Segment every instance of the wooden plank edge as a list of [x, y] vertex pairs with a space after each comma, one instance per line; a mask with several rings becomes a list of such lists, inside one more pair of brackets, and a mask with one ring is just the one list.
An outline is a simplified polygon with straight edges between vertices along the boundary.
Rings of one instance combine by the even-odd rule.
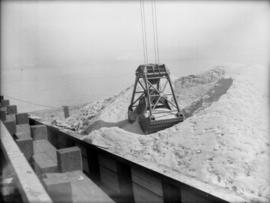
[[24, 202], [33, 203], [39, 202], [44, 203], [51, 203], [53, 202], [33, 170], [22, 153], [10, 134], [9, 133], [2, 121], [0, 121], [1, 135], [1, 145], [3, 153], [7, 160], [10, 164], [15, 174], [18, 185], [19, 190], [22, 196]]

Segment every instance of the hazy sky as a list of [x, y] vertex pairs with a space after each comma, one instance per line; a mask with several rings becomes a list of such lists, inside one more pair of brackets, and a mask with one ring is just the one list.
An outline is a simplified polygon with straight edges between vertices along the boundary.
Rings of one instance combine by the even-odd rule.
[[[32, 1], [1, 1], [1, 91], [6, 95], [49, 106], [68, 105], [82, 103], [115, 94], [133, 83], [135, 70], [139, 64], [143, 63], [142, 37], [139, 1], [62, 1]], [[254, 64], [269, 65], [270, 5], [268, 1], [167, 1], [157, 1], [157, 23], [160, 58], [160, 63], [165, 63], [176, 77], [188, 74], [195, 74], [209, 68], [209, 66], [225, 63], [240, 63], [250, 65]], [[151, 5], [147, 1], [145, 6], [148, 48], [150, 58], [149, 62], [153, 62], [153, 42]], [[36, 106], [27, 106], [19, 104], [20, 109], [31, 110]]]
[[[143, 62], [142, 43], [139, 1], [118, 2], [114, 1], [109, 2], [87, 1], [13, 1], [2, 3], [2, 51], [4, 68], [11, 68], [19, 66], [33, 66], [37, 65], [44, 66], [53, 66], [85, 64], [100, 60], [127, 60], [139, 62]], [[269, 2], [250, 2], [216, 1], [218, 2], [198, 1], [191, 2], [185, 1], [158, 1], [157, 5], [159, 44], [160, 55], [163, 62], [171, 58], [181, 58], [190, 57], [195, 54], [204, 54], [205, 47], [220, 47], [233, 50], [237, 47], [245, 51], [245, 47], [264, 52], [266, 39], [269, 34], [267, 26], [264, 21], [259, 22], [258, 17], [265, 15], [265, 11], [269, 10]], [[146, 13], [149, 55], [153, 56], [153, 39], [150, 7], [146, 1]], [[254, 23], [257, 26], [255, 30]]]

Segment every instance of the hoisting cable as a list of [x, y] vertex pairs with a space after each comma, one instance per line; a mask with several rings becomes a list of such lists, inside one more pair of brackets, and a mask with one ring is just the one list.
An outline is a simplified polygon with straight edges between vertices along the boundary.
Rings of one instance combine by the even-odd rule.
[[155, 1], [153, 0], [151, 2], [152, 21], [153, 35], [154, 46], [154, 50], [155, 64], [157, 63], [157, 52], [156, 35], [155, 20], [155, 13], [154, 11], [155, 7], [154, 8]]
[[[154, 50], [154, 54], [155, 60], [154, 58], [155, 63], [159, 63], [159, 51], [158, 38], [157, 23], [156, 0], [152, 0], [151, 2], [152, 8], [152, 22], [153, 34]], [[145, 4], [144, 0], [140, 0], [141, 21], [142, 35], [143, 46], [144, 58], [144, 63], [148, 63], [148, 50], [147, 45], [148, 47], [147, 38], [146, 24], [145, 9]]]
[[141, 18], [142, 34], [143, 43], [144, 57], [144, 62], [145, 64], [148, 63], [148, 58], [147, 43], [146, 29], [145, 14], [144, 4], [144, 0], [140, 0], [140, 4]]
[[154, 7], [154, 11], [155, 19], [154, 17], [155, 21], [155, 28], [156, 38], [155, 36], [156, 41], [156, 45], [157, 59], [157, 63], [159, 63], [159, 50], [158, 37], [157, 22], [157, 14], [156, 9], [157, 11], [156, 6], [156, 0], [152, 0], [154, 4], [153, 3]]

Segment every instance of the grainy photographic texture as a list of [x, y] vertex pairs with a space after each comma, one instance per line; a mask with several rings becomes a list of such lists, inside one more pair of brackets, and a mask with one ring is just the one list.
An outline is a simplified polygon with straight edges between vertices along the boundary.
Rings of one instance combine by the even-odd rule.
[[[83, 195], [88, 198], [96, 191], [97, 199], [105, 197], [106, 201], [169, 201], [195, 202], [216, 197], [225, 201], [270, 202], [269, 78], [269, 65], [270, 7], [268, 1], [166, 1], [159, 0], [115, 1], [43, 1], [1, 1], [1, 96], [1, 118], [8, 126], [22, 113], [29, 112], [30, 123], [38, 120], [42, 126], [31, 127], [39, 136], [28, 135], [27, 139], [32, 143], [31, 152], [26, 155], [29, 161], [33, 155], [34, 168], [47, 191], [53, 199], [57, 200], [65, 197], [65, 202]], [[158, 130], [146, 132], [141, 121], [143, 117], [149, 119], [149, 123], [161, 120], [171, 122], [171, 116], [179, 118], [180, 113], [183, 118], [171, 125], [162, 125]], [[78, 168], [86, 173], [59, 171], [56, 155], [74, 149], [68, 147], [76, 147], [76, 156], [68, 152], [62, 161], [67, 170]], [[45, 127], [53, 127], [68, 134], [65, 136], [50, 130]], [[92, 180], [96, 180], [106, 189], [104, 194]], [[104, 152], [96, 151], [90, 154], [89, 144]], [[38, 143], [44, 142], [41, 152], [36, 153]], [[165, 78], [169, 73], [170, 79], [161, 84], [160, 77]], [[11, 176], [4, 167], [2, 177]], [[62, 186], [68, 195], [57, 193]], [[140, 65], [145, 66], [141, 73], [135, 72]], [[80, 164], [76, 166], [66, 160], [74, 160]], [[143, 74], [140, 81], [134, 80], [138, 74]], [[191, 193], [198, 189], [206, 193]], [[82, 188], [88, 188], [93, 191], [89, 193]], [[140, 91], [141, 96], [136, 96], [135, 91]], [[50, 146], [50, 152], [46, 152], [46, 146]], [[161, 69], [163, 63], [167, 69]], [[132, 109], [132, 117], [128, 117]], [[139, 107], [132, 105], [137, 102]], [[22, 146], [21, 142], [14, 140]]]

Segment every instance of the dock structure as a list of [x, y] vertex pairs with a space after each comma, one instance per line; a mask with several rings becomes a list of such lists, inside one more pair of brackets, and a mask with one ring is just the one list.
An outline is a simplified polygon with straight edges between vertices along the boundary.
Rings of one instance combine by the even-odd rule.
[[31, 203], [40, 202], [48, 203], [53, 202], [36, 175], [34, 171], [29, 164], [27, 160], [21, 151], [19, 147], [13, 139], [7, 129], [1, 120], [1, 148], [6, 159], [9, 164], [14, 172], [16, 180], [18, 180], [18, 185], [17, 185], [21, 195], [23, 201]]
[[18, 188], [24, 202], [115, 202], [171, 202], [181, 202], [185, 203], [190, 202], [245, 202], [246, 200], [236, 194], [222, 188], [218, 188], [198, 181], [190, 181], [188, 177], [182, 176], [178, 178], [166, 175], [161, 172], [119, 156], [80, 139], [80, 136], [44, 123], [28, 116], [28, 114], [18, 114], [17, 109], [13, 106], [10, 111], [6, 111], [10, 105], [9, 101], [5, 101], [1, 106], [1, 149], [7, 161], [12, 167], [18, 180]]
[[[1, 176], [1, 191], [6, 191], [10, 190], [10, 192], [1, 192], [0, 198], [1, 202], [26, 202], [31, 203], [42, 202], [46, 203], [55, 202], [79, 203], [80, 202], [103, 202], [114, 203], [115, 201], [106, 194], [101, 188], [82, 172], [82, 158], [80, 148], [76, 146], [61, 148], [57, 148], [49, 142], [47, 126], [43, 125], [30, 125], [28, 113], [17, 113], [17, 108], [13, 104], [9, 110], [9, 101], [1, 100], [1, 152], [3, 151], [5, 161], [4, 165], [11, 165], [12, 177]], [[7, 185], [6, 182], [13, 182], [8, 179], [16, 180], [16, 187], [19, 191], [19, 195], [14, 193], [10, 188], [11, 184]], [[13, 115], [12, 119], [8, 119], [10, 115]]]

